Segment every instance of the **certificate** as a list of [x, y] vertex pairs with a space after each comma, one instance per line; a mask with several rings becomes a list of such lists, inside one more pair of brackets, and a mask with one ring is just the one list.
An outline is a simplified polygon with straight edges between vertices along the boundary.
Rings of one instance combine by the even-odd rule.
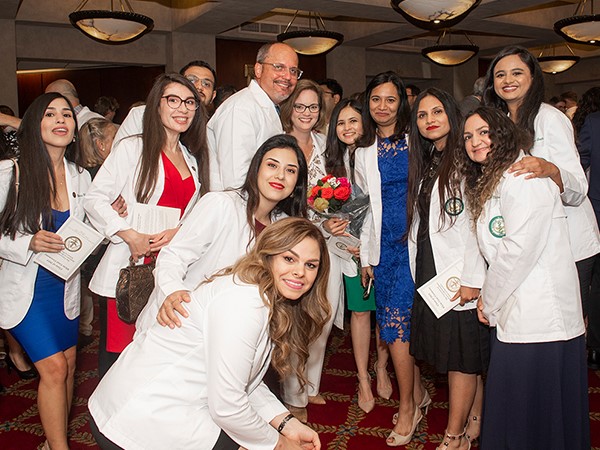
[[177, 208], [164, 207], [155, 205], [151, 205], [136, 203], [133, 208], [131, 216], [131, 225], [134, 230], [140, 233], [153, 235], [167, 229], [175, 228], [179, 222], [180, 216], [180, 210]]
[[57, 253], [39, 253], [35, 256], [33, 261], [63, 279], [68, 280], [77, 270], [85, 260], [103, 240], [104, 236], [99, 233], [94, 229], [77, 218], [70, 216], [56, 233], [63, 238], [64, 245], [64, 249]]
[[430, 308], [437, 318], [439, 318], [460, 304], [459, 300], [450, 301], [458, 291], [461, 285], [460, 276], [461, 276], [463, 263], [460, 259], [442, 272], [417, 289], [418, 292]]
[[332, 236], [328, 239], [327, 244], [328, 248], [330, 252], [346, 260], [351, 260], [354, 255], [347, 250], [348, 247], [354, 247], [358, 248], [360, 245], [360, 240], [353, 236], [349, 235], [343, 235], [339, 236]]

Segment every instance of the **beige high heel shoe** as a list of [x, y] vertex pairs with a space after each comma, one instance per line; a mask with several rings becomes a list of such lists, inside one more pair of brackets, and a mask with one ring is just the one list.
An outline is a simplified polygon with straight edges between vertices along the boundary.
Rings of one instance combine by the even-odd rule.
[[[481, 426], [481, 416], [474, 416], [469, 417], [467, 424], [465, 428], [465, 438], [470, 444], [479, 437]], [[473, 424], [478, 428], [476, 432], [471, 431], [470, 429]]]
[[[432, 400], [428, 391], [423, 385], [422, 387], [424, 394], [418, 406], [418, 407], [425, 410], [423, 414], [423, 415], [427, 415], [428, 409], [432, 403]], [[393, 415], [392, 421], [393, 425], [397, 425], [398, 416], [398, 412]]]
[[470, 450], [471, 444], [465, 437], [465, 431], [459, 434], [453, 435], [449, 433], [445, 429], [445, 434], [443, 439], [441, 443], [437, 448], [437, 450], [448, 450], [448, 449], [452, 442], [458, 441], [458, 445], [457, 449], [463, 449], [463, 441], [467, 443], [466, 450]]
[[358, 397], [357, 402], [360, 409], [367, 413], [371, 412], [374, 408], [375, 404], [375, 399], [373, 398], [369, 400], [365, 400], [361, 395], [360, 384], [364, 382], [368, 384], [368, 390], [372, 398], [371, 386], [371, 376], [367, 375], [366, 377], [362, 377], [358, 374], [357, 376], [359, 382], [358, 391]]
[[411, 431], [406, 435], [401, 435], [392, 430], [387, 439], [386, 438], [386, 443], [388, 446], [395, 447], [408, 444], [411, 440], [420, 422], [423, 418], [420, 408], [416, 404]]
[[386, 367], [378, 367], [378, 360], [376, 360], [374, 364], [374, 370], [376, 374], [377, 384], [377, 394], [381, 397], [390, 400], [393, 390], [390, 378]]

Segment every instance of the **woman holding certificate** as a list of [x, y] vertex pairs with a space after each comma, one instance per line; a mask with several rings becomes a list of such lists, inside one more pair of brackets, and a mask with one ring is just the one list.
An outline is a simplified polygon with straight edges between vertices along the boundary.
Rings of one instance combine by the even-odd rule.
[[[460, 278], [467, 241], [474, 238], [461, 188], [461, 176], [458, 165], [458, 157], [462, 144], [462, 117], [457, 103], [449, 93], [431, 87], [418, 95], [411, 113], [409, 164], [411, 168], [408, 184], [409, 255], [416, 289], [451, 267], [456, 266], [456, 275]], [[479, 436], [483, 395], [482, 373], [486, 370], [489, 357], [489, 332], [487, 327], [478, 321], [475, 301], [479, 294], [480, 284], [471, 290], [464, 289], [464, 296], [456, 306], [438, 319], [417, 290], [415, 292], [411, 320], [410, 352], [417, 360], [426, 362], [439, 372], [448, 374], [449, 394], [449, 415], [445, 434], [439, 449], [467, 449], [472, 440]], [[481, 282], [485, 272], [481, 264], [476, 275]]]
[[126, 138], [116, 144], [95, 177], [85, 202], [85, 209], [93, 225], [110, 240], [107, 250], [92, 278], [89, 286], [91, 291], [107, 299], [106, 328], [101, 317], [100, 362], [99, 369], [101, 377], [133, 337], [135, 327], [121, 321], [117, 316], [115, 296], [116, 285], [120, 269], [128, 265], [130, 260], [136, 263], [151, 262], [149, 256], [157, 252], [169, 243], [179, 228], [174, 226], [154, 234], [147, 234], [136, 231], [127, 219], [120, 216], [110, 205], [121, 195], [127, 204], [130, 218], [137, 204], [154, 205], [176, 209], [180, 218], [193, 206], [201, 190], [205, 191], [208, 186], [208, 165], [205, 132], [205, 115], [197, 91], [187, 79], [177, 74], [165, 74], [158, 77], [148, 96], [143, 121], [143, 133]]
[[33, 255], [41, 252], [58, 253], [64, 248], [63, 239], [55, 233], [70, 216], [82, 220], [84, 216], [82, 200], [90, 184], [90, 175], [81, 168], [75, 112], [66, 98], [55, 92], [37, 97], [25, 113], [18, 134], [20, 153], [19, 161], [5, 160], [0, 162], [0, 284], [2, 288], [2, 300], [0, 304], [0, 328], [4, 328], [16, 338], [28, 354], [40, 375], [38, 391], [38, 409], [46, 438], [45, 449], [68, 450], [67, 423], [73, 392], [80, 299], [80, 282], [79, 271], [65, 281], [33, 262]]

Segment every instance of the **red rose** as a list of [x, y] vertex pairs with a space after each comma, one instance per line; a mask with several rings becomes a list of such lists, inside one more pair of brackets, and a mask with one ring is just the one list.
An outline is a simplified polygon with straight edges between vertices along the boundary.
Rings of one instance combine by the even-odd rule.
[[324, 183], [328, 181], [329, 179], [333, 178], [333, 175], [329, 174], [327, 175], [320, 180], [324, 182]]
[[339, 186], [334, 192], [334, 197], [339, 200], [344, 201], [348, 199], [350, 197], [351, 191], [350, 187], [344, 186]]
[[331, 199], [333, 197], [334, 193], [334, 192], [333, 188], [323, 188], [321, 191], [321, 197], [327, 200]]
[[321, 191], [321, 187], [319, 186], [314, 186], [311, 191], [310, 194], [311, 197], [317, 197], [320, 191]]

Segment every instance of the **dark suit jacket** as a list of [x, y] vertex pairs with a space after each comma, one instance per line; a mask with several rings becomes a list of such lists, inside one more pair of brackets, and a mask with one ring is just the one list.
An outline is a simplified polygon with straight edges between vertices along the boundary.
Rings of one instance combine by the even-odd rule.
[[582, 165], [585, 171], [589, 168], [589, 188], [588, 195], [592, 203], [598, 223], [600, 224], [600, 112], [594, 112], [587, 116], [581, 129], [578, 136], [578, 147]]

